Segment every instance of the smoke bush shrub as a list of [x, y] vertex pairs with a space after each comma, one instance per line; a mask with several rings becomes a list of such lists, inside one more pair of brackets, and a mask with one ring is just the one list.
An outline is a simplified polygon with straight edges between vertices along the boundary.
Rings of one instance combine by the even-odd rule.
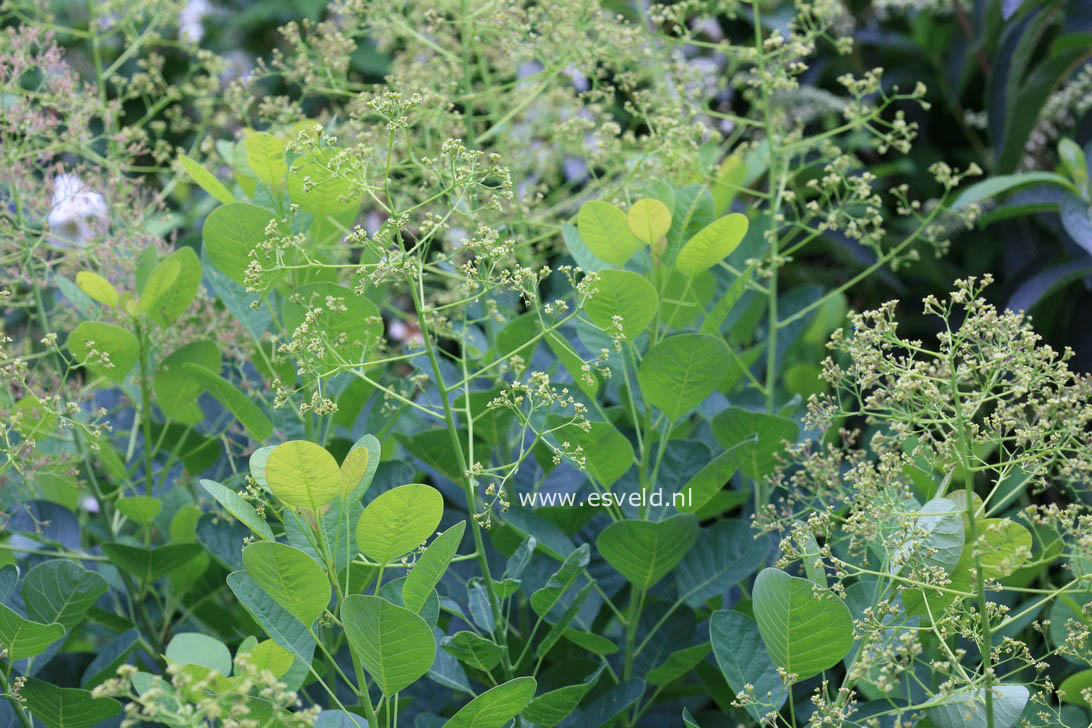
[[[7, 2], [0, 41], [3, 288], [3, 541], [0, 545], [0, 713], [10, 725], [438, 726], [835, 725], [1080, 725], [1088, 708], [1090, 381], [1036, 336], [1027, 317], [988, 304], [984, 279], [958, 279], [948, 300], [924, 299], [938, 332], [932, 345], [899, 334], [894, 301], [860, 314], [853, 299], [864, 283], [942, 255], [990, 196], [1024, 184], [1000, 176], [962, 187], [981, 167], [931, 159], [903, 180], [882, 166], [912, 165], [919, 115], [931, 108], [924, 83], [887, 83], [881, 68], [836, 74], [839, 94], [805, 83], [810, 68], [853, 53], [855, 16], [839, 3], [603, 5], [568, 1], [539, 3], [334, 3], [315, 19], [282, 25], [275, 49], [246, 68], [202, 48], [204, 4], [94, 5], [55, 14], [34, 3]], [[831, 277], [828, 245], [865, 261]]]

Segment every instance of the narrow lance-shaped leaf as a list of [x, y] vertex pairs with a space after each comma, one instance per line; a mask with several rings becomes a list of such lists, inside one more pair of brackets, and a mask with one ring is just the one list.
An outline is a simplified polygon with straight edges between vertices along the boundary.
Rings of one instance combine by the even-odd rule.
[[273, 541], [274, 537], [271, 529], [264, 519], [258, 514], [257, 510], [234, 491], [214, 481], [203, 479], [199, 482], [203, 489], [211, 495], [232, 515], [262, 539], [268, 541]]
[[250, 433], [259, 441], [267, 439], [272, 435], [273, 429], [272, 424], [262, 410], [232, 384], [215, 373], [197, 364], [188, 362], [182, 365], [184, 370], [198, 381], [243, 424]]
[[533, 697], [537, 686], [536, 680], [531, 677], [519, 677], [484, 692], [464, 706], [444, 724], [444, 728], [501, 728], [510, 720], [519, 714]]
[[415, 612], [419, 612], [430, 594], [442, 577], [455, 553], [464, 533], [466, 522], [462, 520], [435, 538], [418, 559], [404, 582], [402, 594], [404, 606]]
[[179, 161], [182, 167], [193, 180], [211, 196], [222, 203], [228, 203], [236, 201], [233, 194], [211, 173], [202, 166], [195, 160], [184, 154], [179, 154]]

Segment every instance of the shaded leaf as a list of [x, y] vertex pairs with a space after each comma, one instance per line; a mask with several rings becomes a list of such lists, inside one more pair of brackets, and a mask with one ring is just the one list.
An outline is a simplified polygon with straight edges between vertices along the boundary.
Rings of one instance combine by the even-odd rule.
[[792, 576], [776, 568], [765, 568], [756, 578], [752, 594], [755, 616], [762, 639], [774, 663], [802, 679], [806, 679], [838, 663], [849, 651], [853, 644], [853, 626], [851, 614], [845, 604], [828, 591], [817, 597], [814, 592], [818, 588], [812, 581]]
[[111, 698], [93, 698], [90, 691], [76, 688], [61, 688], [44, 681], [33, 678], [28, 678], [21, 691], [26, 706], [34, 716], [49, 728], [90, 728], [120, 713], [122, 704]]
[[28, 617], [43, 624], [59, 623], [68, 631], [79, 623], [88, 610], [108, 588], [107, 582], [102, 576], [68, 560], [57, 559], [42, 562], [32, 567], [23, 579], [21, 591]]
[[615, 522], [606, 527], [597, 537], [596, 546], [602, 556], [631, 583], [640, 589], [647, 589], [658, 582], [681, 561], [695, 543], [699, 531], [696, 518], [689, 514], [679, 514], [658, 522], [629, 520]]

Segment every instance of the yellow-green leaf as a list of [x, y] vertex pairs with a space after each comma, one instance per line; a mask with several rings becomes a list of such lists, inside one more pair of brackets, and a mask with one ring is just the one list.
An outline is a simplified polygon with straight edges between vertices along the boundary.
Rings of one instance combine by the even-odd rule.
[[421, 484], [407, 484], [382, 493], [365, 508], [356, 526], [356, 539], [361, 550], [367, 557], [381, 564], [388, 563], [420, 546], [436, 529], [441, 519], [443, 510], [443, 498], [439, 491], [430, 486]]
[[642, 242], [630, 232], [624, 212], [610, 203], [602, 201], [589, 201], [582, 205], [577, 216], [577, 226], [580, 238], [587, 248], [599, 259], [615, 265], [623, 265], [642, 246]]
[[82, 271], [76, 274], [76, 283], [89, 297], [98, 302], [110, 306], [116, 306], [119, 299], [118, 293], [112, 284], [99, 274], [88, 271]]
[[131, 496], [117, 499], [115, 506], [127, 518], [141, 524], [147, 524], [154, 520], [162, 508], [162, 504], [158, 499], [148, 496]]
[[244, 144], [248, 164], [260, 180], [270, 187], [276, 187], [284, 180], [287, 169], [285, 157], [286, 140], [266, 133], [256, 132], [246, 137]]
[[196, 161], [185, 154], [179, 154], [180, 163], [191, 179], [214, 198], [223, 203], [235, 202], [235, 197], [219, 180]]
[[265, 464], [265, 478], [271, 492], [287, 505], [299, 508], [319, 509], [338, 497], [343, 491], [344, 476], [332, 455], [319, 445], [303, 440], [287, 441], [274, 448]]
[[634, 203], [627, 215], [627, 224], [631, 232], [640, 240], [649, 245], [655, 243], [666, 235], [671, 226], [672, 216], [667, 206], [659, 200], [652, 198], [644, 198]]
[[749, 224], [748, 219], [740, 213], [733, 213], [715, 220], [700, 230], [687, 242], [679, 253], [675, 264], [677, 269], [684, 274], [691, 276], [708, 269], [732, 253], [744, 238]]

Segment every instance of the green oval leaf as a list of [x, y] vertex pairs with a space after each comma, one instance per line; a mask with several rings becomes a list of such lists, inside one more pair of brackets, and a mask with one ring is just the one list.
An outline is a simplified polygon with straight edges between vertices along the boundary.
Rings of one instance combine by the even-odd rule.
[[769, 539], [764, 536], [757, 538], [749, 523], [742, 520], [725, 519], [701, 530], [694, 547], [680, 563], [676, 571], [676, 578], [678, 598], [692, 607], [697, 608], [705, 601], [720, 594], [752, 573], [769, 551]]
[[93, 372], [121, 383], [136, 362], [139, 355], [139, 342], [133, 334], [121, 327], [106, 323], [85, 321], [81, 323], [68, 335], [67, 346], [77, 361]]
[[1092, 669], [1086, 669], [1068, 676], [1061, 684], [1058, 689], [1060, 701], [1085, 707], [1092, 707], [1082, 694], [1085, 691], [1092, 690]]
[[50, 683], [34, 678], [28, 678], [21, 691], [26, 706], [34, 716], [49, 728], [88, 728], [95, 726], [116, 715], [121, 711], [121, 703], [111, 698], [94, 698], [90, 691], [76, 688], [61, 688]]
[[[592, 294], [584, 307], [584, 311], [595, 325], [609, 333], [620, 331], [624, 339], [631, 340], [645, 330], [655, 317], [659, 307], [659, 298], [655, 287], [642, 275], [628, 271], [605, 269], [599, 273], [599, 280], [591, 285]], [[615, 324], [615, 317], [621, 317], [620, 328]]]
[[322, 568], [314, 559], [295, 547], [275, 542], [265, 541], [250, 544], [241, 552], [245, 570], [261, 588], [277, 603], [306, 626], [312, 625], [329, 604], [331, 596], [331, 585]]
[[44, 652], [55, 642], [65, 636], [65, 628], [59, 623], [40, 623], [23, 617], [5, 605], [0, 603], [0, 640], [7, 652], [7, 658], [12, 661], [35, 656]]
[[349, 645], [384, 694], [391, 695], [409, 686], [426, 673], [433, 664], [436, 654], [435, 637], [426, 622], [415, 613], [378, 596], [350, 595], [342, 602], [341, 615]]
[[[937, 728], [986, 728], [988, 724], [985, 702], [985, 693], [983, 689], [963, 688], [943, 698], [943, 704], [931, 707], [926, 712]], [[993, 718], [992, 724], [994, 728], [1011, 728], [1019, 721], [1030, 695], [1028, 688], [1022, 685], [997, 685], [992, 688]]]
[[549, 616], [561, 601], [563, 596], [578, 580], [589, 562], [590, 548], [589, 544], [583, 544], [568, 555], [561, 565], [543, 586], [532, 593], [530, 600], [531, 607], [541, 618], [554, 620]]
[[110, 306], [116, 306], [119, 299], [118, 293], [114, 287], [107, 279], [96, 273], [88, 271], [81, 271], [76, 274], [76, 283], [89, 297], [98, 302]]
[[794, 443], [799, 435], [799, 426], [791, 419], [761, 412], [754, 412], [738, 407], [730, 407], [717, 414], [712, 423], [714, 437], [728, 450], [740, 470], [754, 481], [758, 481], [771, 473], [776, 466], [779, 455], [784, 451], [786, 442]]
[[203, 229], [203, 245], [208, 258], [217, 269], [236, 283], [243, 284], [246, 270], [251, 261], [250, 252], [264, 241], [266, 227], [274, 218], [272, 213], [260, 207], [245, 202], [233, 202], [214, 209], [206, 219]]
[[297, 203], [304, 212], [319, 217], [334, 215], [354, 210], [360, 203], [362, 197], [354, 191], [354, 187], [348, 180], [332, 171], [336, 151], [332, 147], [314, 150], [295, 160], [288, 171], [286, 178], [286, 187], [293, 202]]
[[181, 264], [178, 259], [164, 259], [152, 270], [143, 286], [140, 297], [136, 305], [136, 313], [143, 315], [156, 314], [157, 319], [162, 317], [159, 311], [160, 304], [176, 281], [181, 271]]
[[204, 415], [196, 400], [206, 390], [200, 379], [185, 371], [184, 364], [188, 362], [198, 365], [209, 371], [218, 372], [221, 368], [221, 355], [218, 347], [210, 341], [198, 340], [184, 345], [174, 351], [160, 362], [153, 376], [153, 389], [157, 403], [167, 417], [183, 425], [195, 425], [203, 419]]
[[475, 669], [487, 672], [499, 664], [505, 651], [502, 646], [473, 632], [467, 631], [460, 631], [453, 635], [444, 637], [441, 642], [443, 649], [460, 661]]
[[315, 511], [328, 504], [343, 491], [343, 479], [341, 471], [332, 455], [319, 445], [304, 440], [294, 440], [277, 445], [269, 454], [264, 466], [264, 476], [270, 491], [286, 504], [298, 508], [308, 508]]
[[691, 514], [679, 514], [658, 522], [627, 520], [612, 523], [601, 532], [596, 541], [596, 547], [607, 562], [635, 586], [646, 590], [658, 582], [684, 558], [696, 541], [699, 531], [697, 519]]
[[733, 213], [715, 220], [700, 230], [683, 246], [676, 259], [675, 266], [682, 273], [692, 276], [711, 267], [732, 253], [743, 239], [748, 229], [749, 222], [745, 214]]
[[641, 241], [630, 232], [624, 212], [613, 205], [603, 201], [589, 201], [582, 205], [577, 216], [577, 228], [580, 237], [587, 249], [599, 259], [618, 266], [624, 265], [642, 245]]
[[102, 545], [102, 549], [114, 565], [136, 577], [140, 583], [149, 583], [165, 576], [176, 569], [183, 566], [204, 553], [202, 547], [193, 543], [170, 544], [153, 548], [147, 548], [121, 543], [111, 542]]
[[226, 645], [214, 638], [200, 633], [188, 632], [176, 634], [167, 645], [165, 656], [169, 661], [180, 667], [187, 665], [198, 665], [216, 672], [225, 677], [231, 675], [232, 661], [231, 654]]
[[522, 717], [543, 728], [553, 728], [573, 712], [576, 707], [592, 687], [596, 684], [604, 668], [599, 667], [581, 683], [562, 687], [545, 693], [531, 700], [522, 712]]
[[959, 562], [964, 546], [965, 536], [963, 524], [964, 510], [959, 508], [956, 503], [946, 498], [933, 498], [922, 506], [911, 537], [896, 550], [891, 560], [891, 572], [897, 575], [907, 563], [915, 560], [926, 566], [939, 566], [950, 574]]
[[1031, 555], [1033, 539], [1027, 528], [1007, 518], [988, 518], [977, 521], [978, 542], [972, 546], [980, 554], [984, 577], [989, 578], [1002, 578], [1010, 575], [1024, 564]]
[[280, 678], [291, 669], [295, 659], [292, 654], [272, 640], [265, 640], [246, 650], [240, 649], [236, 656], [237, 663], [241, 654], [247, 655], [250, 665], [258, 671], [269, 670], [275, 677]]
[[691, 412], [712, 393], [731, 367], [732, 361], [727, 345], [720, 338], [702, 334], [681, 334], [664, 339], [645, 355], [638, 372], [639, 383], [646, 402], [651, 403], [673, 421]]
[[115, 504], [117, 509], [127, 518], [137, 523], [144, 524], [152, 522], [159, 513], [163, 504], [156, 498], [149, 496], [131, 496], [118, 499]]
[[435, 531], [441, 520], [443, 509], [443, 498], [439, 491], [429, 485], [409, 484], [386, 491], [373, 500], [364, 510], [356, 526], [356, 540], [361, 551], [369, 558], [381, 564], [386, 564], [420, 546]]
[[803, 680], [835, 665], [849, 652], [853, 644], [853, 626], [852, 617], [846, 605], [833, 594], [820, 588], [810, 580], [792, 576], [776, 568], [765, 568], [756, 578], [752, 594], [755, 617], [764, 643], [774, 663]]
[[662, 662], [646, 674], [646, 679], [649, 684], [660, 686], [673, 682], [693, 670], [699, 662], [703, 661], [711, 648], [709, 643], [702, 643], [674, 651]]
[[27, 614], [31, 619], [47, 624], [57, 622], [67, 629], [71, 629], [79, 623], [88, 610], [108, 588], [107, 582], [100, 574], [90, 571], [75, 563], [62, 559], [57, 559], [42, 562], [30, 568], [23, 580], [21, 591]]
[[314, 282], [297, 287], [286, 300], [282, 311], [285, 330], [293, 331], [304, 322], [308, 312], [313, 311], [308, 323], [312, 331], [319, 331], [329, 349], [321, 360], [330, 366], [336, 366], [344, 361], [355, 362], [366, 362], [369, 354], [383, 337], [383, 326], [380, 314], [374, 303], [344, 286], [329, 282]]
[[775, 666], [764, 646], [755, 620], [743, 613], [727, 610], [720, 610], [712, 614], [709, 627], [712, 646], [717, 664], [732, 690], [737, 693], [743, 690], [745, 685], [753, 685], [755, 698], [763, 705], [749, 705], [746, 710], [757, 720], [768, 711], [767, 704], [777, 711], [788, 697], [788, 690], [783, 684]]
[[637, 201], [631, 206], [626, 218], [628, 228], [640, 241], [650, 245], [655, 243], [665, 236], [671, 227], [672, 215], [668, 207], [661, 201], [653, 198], [645, 198]]
[[199, 259], [192, 248], [183, 246], [164, 258], [161, 265], [178, 265], [178, 272], [171, 285], [158, 294], [153, 313], [156, 321], [162, 326], [168, 326], [180, 317], [191, 305], [200, 287], [202, 275], [202, 267]]
[[279, 186], [284, 179], [287, 171], [287, 165], [285, 159], [286, 140], [263, 132], [256, 132], [248, 135], [243, 143], [246, 153], [247, 162], [251, 170], [257, 175], [258, 179], [271, 188]]

